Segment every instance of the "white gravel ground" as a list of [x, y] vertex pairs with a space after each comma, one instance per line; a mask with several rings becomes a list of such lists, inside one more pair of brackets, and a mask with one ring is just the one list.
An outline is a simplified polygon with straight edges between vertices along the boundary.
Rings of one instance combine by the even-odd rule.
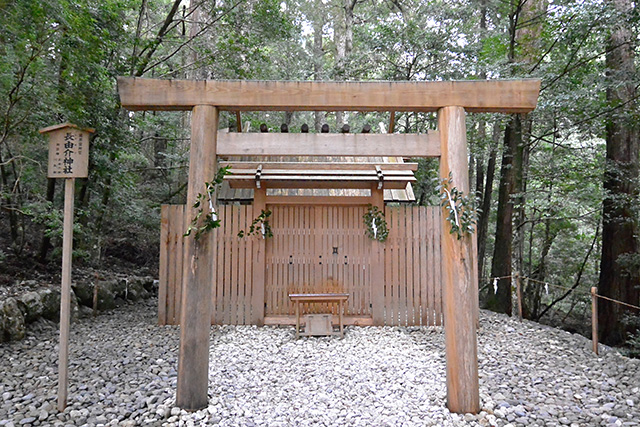
[[445, 364], [442, 328], [348, 327], [345, 338], [315, 338], [295, 340], [293, 328], [212, 327], [208, 409], [189, 414], [174, 407], [179, 328], [156, 326], [154, 300], [143, 305], [129, 306], [95, 318], [84, 319], [72, 325], [69, 406], [62, 414], [56, 412], [57, 366], [57, 325], [41, 322], [33, 325], [25, 341], [0, 345], [0, 426], [101, 425], [199, 426], [204, 425], [243, 426], [492, 426], [617, 425], [640, 426], [640, 360], [629, 360], [606, 347], [599, 358], [590, 351], [590, 342], [582, 337], [528, 322], [520, 323], [502, 315], [482, 312], [479, 339], [481, 414], [452, 415], [445, 407]]

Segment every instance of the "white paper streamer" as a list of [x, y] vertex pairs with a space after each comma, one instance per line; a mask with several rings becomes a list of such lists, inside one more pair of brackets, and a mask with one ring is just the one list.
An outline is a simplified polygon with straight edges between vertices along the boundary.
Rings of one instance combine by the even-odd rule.
[[371, 226], [373, 231], [374, 239], [377, 239], [377, 227], [375, 222], [375, 218], [372, 219], [372, 224]]
[[450, 206], [454, 214], [455, 222], [457, 227], [460, 228], [460, 225], [458, 216], [455, 204], [451, 197], [450, 193], [449, 192], [446, 188], [443, 188], [443, 189], [447, 195], [449, 203]]
[[494, 278], [493, 285], [494, 290], [494, 294], [497, 294], [498, 288], [498, 279], [496, 278]]
[[206, 187], [209, 198], [209, 206], [212, 220], [215, 221], [216, 221], [218, 217], [217, 216], [213, 202], [213, 197], [210, 191], [209, 192], [209, 188], [205, 183], [205, 189]]
[[545, 290], [547, 296], [549, 293], [549, 287], [547, 283], [545, 283]]
[[262, 238], [265, 239], [266, 232], [264, 223], [261, 223], [261, 230]]

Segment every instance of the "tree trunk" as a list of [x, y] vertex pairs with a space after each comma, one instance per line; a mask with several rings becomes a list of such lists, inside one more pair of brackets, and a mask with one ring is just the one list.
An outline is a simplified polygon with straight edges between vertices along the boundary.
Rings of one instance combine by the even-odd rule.
[[484, 194], [480, 205], [480, 209], [477, 228], [478, 236], [477, 240], [478, 244], [478, 267], [479, 283], [483, 282], [488, 226], [490, 213], [492, 196], [497, 154], [497, 148], [500, 136], [500, 124], [496, 120], [493, 130], [492, 143], [487, 164], [486, 173], [486, 180], [484, 186]]
[[348, 57], [351, 53], [353, 49], [353, 30], [354, 14], [354, 10], [357, 0], [344, 0], [344, 5], [345, 17], [344, 24], [345, 22], [344, 31], [344, 58]]
[[[43, 230], [41, 242], [38, 257], [38, 262], [45, 264], [48, 252], [51, 247], [51, 239], [47, 232], [47, 227], [45, 226]], [[55, 178], [48, 178], [47, 183], [47, 190], [46, 199], [53, 207], [53, 203], [55, 194], [55, 186], [56, 182]]]
[[[488, 220], [496, 155], [495, 151], [496, 143], [490, 145], [486, 171], [487, 179], [486, 188], [484, 182], [485, 176], [484, 161], [477, 161], [476, 168], [476, 197], [479, 209], [478, 220], [476, 227], [477, 231], [478, 281], [481, 287], [483, 282], [484, 268], [484, 261], [486, 249], [486, 233], [488, 224]], [[479, 4], [480, 8], [480, 35], [481, 41], [485, 39], [487, 27], [487, 0], [480, 0]], [[486, 138], [486, 121], [482, 119], [478, 123], [479, 128], [478, 137], [479, 141], [484, 141]], [[487, 76], [485, 69], [481, 69], [479, 75], [480, 80], [485, 80]], [[485, 211], [485, 200], [488, 200], [488, 202]], [[484, 192], [488, 186], [488, 191]]]
[[[514, 203], [517, 202], [518, 224], [524, 223], [524, 192], [526, 176], [524, 170], [527, 156], [523, 137], [525, 131], [528, 135], [531, 124], [526, 115], [514, 114], [506, 128], [500, 184], [500, 192], [492, 273], [492, 277], [512, 276], [513, 248], [513, 225]], [[544, 17], [548, 4], [547, 0], [518, 0], [512, 3], [513, 10], [510, 16], [510, 28], [509, 61], [514, 64], [519, 63], [514, 69], [514, 73], [525, 64], [534, 64], [540, 51], [538, 46]], [[487, 303], [489, 308], [499, 312], [511, 314], [512, 309], [511, 292], [511, 277], [499, 279], [496, 293], [491, 287]], [[518, 245], [518, 259], [517, 266], [521, 265], [521, 250], [520, 244], [523, 239], [522, 233], [516, 241]]]
[[[110, 201], [112, 184], [112, 175], [109, 173], [105, 180], [102, 195], [100, 206], [98, 209], [98, 213], [97, 218], [95, 224], [95, 233], [96, 237], [100, 238], [102, 231], [105, 217], [108, 210], [108, 205]], [[116, 161], [116, 156], [114, 151], [111, 151], [109, 159], [112, 163]]]
[[[638, 191], [637, 182], [639, 175], [639, 154], [638, 129], [633, 117], [636, 110], [634, 78], [636, 71], [634, 63], [634, 35], [632, 29], [633, 6], [631, 0], [611, 0], [612, 8], [619, 14], [609, 36], [606, 59], [608, 82], [606, 97], [611, 108], [618, 107], [607, 117], [606, 130], [606, 159], [604, 183], [602, 251], [598, 292], [607, 297], [633, 304], [638, 304], [640, 299], [639, 274], [637, 268], [626, 268], [625, 261], [630, 261], [633, 256], [640, 257], [638, 241], [638, 208], [637, 203]], [[626, 331], [622, 322], [625, 311], [623, 306], [601, 299], [599, 302], [598, 319], [601, 342], [611, 345], [621, 344], [626, 338]]]
[[[537, 61], [541, 54], [539, 45], [548, 6], [548, 0], [519, 0], [519, 5], [521, 9], [516, 28], [516, 39], [519, 50], [517, 54], [521, 68], [528, 72]], [[515, 216], [515, 222], [514, 263], [517, 271], [521, 276], [524, 269], [524, 252], [526, 213], [526, 191], [530, 148], [529, 146], [532, 127], [532, 121], [529, 115], [522, 116], [521, 149], [517, 152], [521, 156], [520, 167], [515, 170], [516, 179], [514, 212]]]
[[[322, 3], [320, 0], [316, 0], [316, 12], [313, 18], [314, 44], [313, 47], [314, 75], [314, 81], [319, 81], [323, 80], [324, 57], [323, 42], [323, 30], [326, 20], [323, 10]], [[320, 133], [323, 122], [323, 113], [317, 110], [314, 114], [314, 127], [317, 133]]]
[[516, 270], [521, 277], [523, 275], [524, 265], [525, 226], [526, 222], [526, 200], [527, 180], [530, 149], [530, 138], [532, 122], [528, 115], [525, 115], [522, 120], [522, 140], [519, 145], [518, 155], [520, 156], [520, 167], [515, 170], [515, 178], [516, 184], [514, 198], [515, 233], [514, 249], [514, 263]]
[[513, 195], [516, 191], [516, 170], [521, 167], [522, 132], [521, 115], [515, 114], [507, 125], [504, 138], [504, 145], [500, 178], [497, 220], [491, 276], [499, 278], [497, 282], [497, 290], [490, 286], [487, 301], [487, 309], [512, 315], [512, 308], [511, 276], [512, 272], [512, 243], [513, 225], [512, 221], [514, 205]]
[[[348, 58], [352, 51], [353, 45], [353, 30], [354, 10], [357, 0], [341, 0], [342, 4], [340, 8], [339, 18], [336, 21], [334, 29], [336, 49], [336, 61], [337, 67], [336, 80], [345, 80], [348, 74], [346, 69]], [[336, 111], [336, 125], [339, 130], [344, 124], [344, 111]]]
[[[545, 233], [539, 261], [534, 271], [532, 271], [530, 277], [543, 283], [546, 279], [546, 275], [547, 257], [554, 241], [558, 234], [558, 228], [551, 230], [551, 220], [545, 219]], [[529, 319], [538, 319], [540, 314], [542, 288], [539, 282], [529, 282], [528, 286], [525, 287], [523, 291], [524, 296], [523, 301], [523, 317]]]

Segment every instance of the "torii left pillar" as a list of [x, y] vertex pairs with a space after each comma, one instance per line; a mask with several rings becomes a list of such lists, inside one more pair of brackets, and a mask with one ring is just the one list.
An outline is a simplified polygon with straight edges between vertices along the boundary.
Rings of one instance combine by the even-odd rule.
[[[446, 218], [448, 214], [443, 207], [442, 218], [443, 231], [441, 235], [443, 305], [446, 357], [447, 408], [452, 412], [461, 413], [478, 413], [480, 409], [476, 328], [478, 312], [478, 296], [476, 236], [467, 234], [459, 239], [449, 232], [451, 226]], [[454, 186], [466, 194], [470, 194], [468, 175], [468, 157], [466, 135], [465, 112], [464, 107], [448, 106], [438, 110], [438, 124], [441, 146], [440, 169], [440, 177], [446, 179], [451, 174]]]
[[[214, 241], [212, 236], [202, 236], [199, 240], [195, 240], [195, 232], [184, 238], [183, 285], [180, 324], [180, 336], [176, 404], [181, 408], [187, 410], [198, 410], [208, 406], [208, 379], [209, 345], [211, 322], [212, 281], [214, 276]], [[189, 175], [186, 209], [187, 222], [196, 215], [196, 211], [193, 207], [198, 194], [205, 191], [205, 183], [213, 179], [217, 168], [216, 153], [217, 133], [219, 112], [216, 107], [208, 105], [197, 105], [192, 109], [191, 126], [191, 141]]]

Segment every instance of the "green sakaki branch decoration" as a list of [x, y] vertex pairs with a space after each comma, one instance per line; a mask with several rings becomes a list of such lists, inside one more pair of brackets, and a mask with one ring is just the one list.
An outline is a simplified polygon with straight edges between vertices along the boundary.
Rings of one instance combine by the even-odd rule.
[[366, 213], [363, 216], [364, 224], [366, 228], [366, 233], [369, 238], [382, 242], [386, 241], [389, 234], [388, 228], [384, 213], [376, 206], [368, 204]]
[[[216, 190], [224, 180], [224, 176], [228, 174], [229, 168], [228, 167], [219, 168], [214, 178], [211, 182], [205, 182], [205, 194], [199, 193], [196, 197], [196, 201], [192, 207], [196, 209], [196, 213], [189, 226], [184, 236], [188, 236], [195, 231], [194, 239], [199, 240], [202, 235], [213, 229], [220, 227], [221, 222], [215, 210], [214, 203], [214, 195]], [[207, 200], [208, 202], [208, 211], [207, 208]]]
[[475, 231], [474, 226], [477, 221], [477, 211], [472, 200], [461, 191], [454, 186], [451, 172], [448, 178], [442, 178], [439, 185], [436, 187], [440, 194], [441, 201], [440, 205], [448, 211], [448, 215], [446, 219], [451, 225], [450, 234], [456, 234], [458, 240], [462, 238], [465, 234], [471, 234]]
[[240, 230], [237, 235], [237, 236], [241, 238], [252, 235], [260, 235], [264, 239], [268, 238], [273, 237], [272, 230], [268, 219], [271, 215], [272, 211], [268, 209], [266, 210], [262, 209], [260, 214], [253, 220], [251, 226], [246, 234], [244, 230]]

